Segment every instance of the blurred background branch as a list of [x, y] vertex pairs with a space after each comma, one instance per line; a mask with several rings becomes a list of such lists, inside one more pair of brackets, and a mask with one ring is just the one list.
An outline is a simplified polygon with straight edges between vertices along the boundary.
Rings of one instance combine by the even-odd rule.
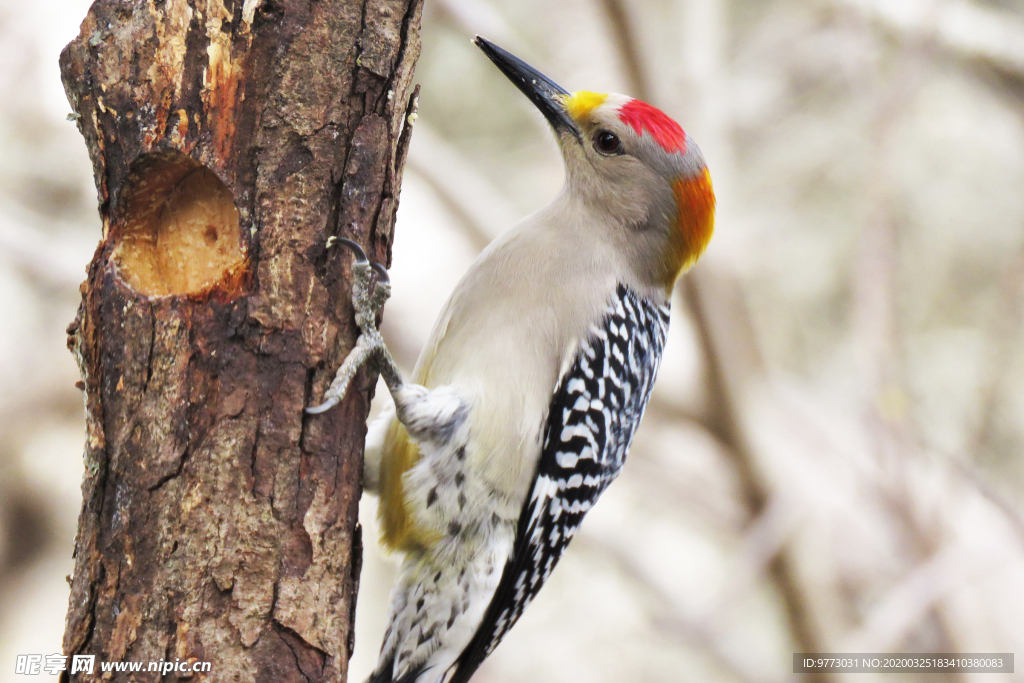
[[958, 57], [979, 61], [1024, 77], [1024, 22], [1019, 11], [999, 8], [996, 3], [959, 0], [906, 0], [898, 2], [887, 0], [831, 0], [837, 5], [854, 9], [876, 22], [885, 29], [896, 33], [905, 39], [935, 43]]

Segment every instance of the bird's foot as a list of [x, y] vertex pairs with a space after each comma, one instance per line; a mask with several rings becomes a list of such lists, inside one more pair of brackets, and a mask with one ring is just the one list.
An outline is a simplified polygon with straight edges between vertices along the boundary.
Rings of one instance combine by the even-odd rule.
[[401, 379], [376, 324], [377, 315], [390, 296], [391, 286], [387, 271], [383, 265], [369, 260], [361, 247], [352, 240], [340, 238], [332, 241], [349, 248], [357, 257], [352, 267], [352, 301], [355, 312], [355, 321], [360, 330], [360, 336], [337, 372], [320, 405], [306, 409], [306, 413], [315, 414], [323, 413], [339, 403], [344, 396], [350, 382], [360, 367], [369, 361], [376, 361], [377, 369], [383, 374], [390, 387], [400, 385]]

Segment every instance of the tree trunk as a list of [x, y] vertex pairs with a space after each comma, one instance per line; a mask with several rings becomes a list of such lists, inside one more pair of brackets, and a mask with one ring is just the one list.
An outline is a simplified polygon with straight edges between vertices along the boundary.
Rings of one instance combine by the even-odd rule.
[[[161, 673], [145, 671], [149, 662], [210, 662], [211, 670], [191, 680], [286, 681], [345, 681], [350, 650], [361, 550], [357, 517], [365, 420], [374, 377], [364, 375], [341, 405], [323, 416], [306, 417], [302, 408], [317, 402], [356, 336], [349, 299], [350, 254], [327, 247], [330, 235], [356, 239], [377, 261], [389, 260], [394, 217], [415, 97], [410, 85], [419, 45], [420, 0], [97, 0], [60, 61], [64, 82], [93, 162], [104, 232], [83, 285], [80, 312], [69, 330], [69, 345], [80, 364], [86, 396], [86, 471], [64, 648], [69, 658], [64, 680], [103, 679], [99, 662], [143, 662], [143, 673], [115, 673], [112, 680], [163, 681]], [[96, 655], [93, 674], [72, 673], [72, 655]]]

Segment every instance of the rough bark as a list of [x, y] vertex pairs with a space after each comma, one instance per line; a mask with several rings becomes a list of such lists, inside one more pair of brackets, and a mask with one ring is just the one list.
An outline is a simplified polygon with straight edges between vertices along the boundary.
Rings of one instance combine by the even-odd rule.
[[[80, 364], [86, 398], [85, 480], [64, 646], [65, 655], [96, 654], [94, 675], [70, 674], [73, 681], [100, 679], [98, 661], [205, 661], [213, 668], [191, 680], [274, 681], [345, 681], [349, 657], [361, 550], [357, 518], [364, 425], [373, 378], [364, 375], [340, 406], [323, 416], [306, 417], [302, 409], [319, 398], [356, 336], [349, 299], [349, 254], [327, 247], [330, 236], [355, 238], [380, 262], [389, 258], [400, 179], [415, 101], [410, 82], [418, 51], [420, 0], [97, 0], [60, 61], [64, 83], [93, 162], [103, 233], [83, 286], [80, 312], [69, 329], [69, 345]], [[113, 680], [157, 681], [160, 673], [113, 674]]]

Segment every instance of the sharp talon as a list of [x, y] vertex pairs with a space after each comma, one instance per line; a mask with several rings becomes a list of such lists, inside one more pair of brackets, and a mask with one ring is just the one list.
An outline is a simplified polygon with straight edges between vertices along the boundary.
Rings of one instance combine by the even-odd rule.
[[359, 244], [346, 238], [337, 238], [337, 243], [346, 246], [355, 254], [357, 262], [367, 263], [368, 259], [364, 251]]
[[318, 406], [305, 408], [305, 412], [308, 414], [320, 414], [329, 410], [339, 403], [340, 399], [332, 397]]
[[390, 282], [389, 274], [385, 266], [381, 264], [376, 262], [372, 262], [371, 265], [372, 269], [377, 272], [382, 282], [386, 283]]

